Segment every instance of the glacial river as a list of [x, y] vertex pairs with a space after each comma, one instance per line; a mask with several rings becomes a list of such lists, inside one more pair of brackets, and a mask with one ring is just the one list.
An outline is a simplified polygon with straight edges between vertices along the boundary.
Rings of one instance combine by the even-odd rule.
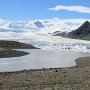
[[88, 53], [80, 52], [65, 50], [49, 50], [33, 49], [21, 49], [21, 51], [25, 51], [31, 53], [25, 56], [18, 57], [8, 58], [0, 58], [0, 72], [9, 71], [17, 71], [27, 69], [25, 70], [31, 69], [35, 69], [50, 68], [60, 68], [67, 67], [71, 67], [76, 65], [75, 60], [76, 58], [90, 56], [90, 54]]

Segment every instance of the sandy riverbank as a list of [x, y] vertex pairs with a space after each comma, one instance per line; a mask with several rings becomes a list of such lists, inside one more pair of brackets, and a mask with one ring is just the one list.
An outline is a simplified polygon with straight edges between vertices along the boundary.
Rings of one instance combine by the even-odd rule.
[[85, 57], [87, 58], [80, 58], [76, 60], [77, 65], [74, 67], [69, 68], [65, 68], [49, 69], [31, 70], [25, 70], [17, 72], [10, 72], [0, 73], [0, 90], [90, 90], [90, 57]]

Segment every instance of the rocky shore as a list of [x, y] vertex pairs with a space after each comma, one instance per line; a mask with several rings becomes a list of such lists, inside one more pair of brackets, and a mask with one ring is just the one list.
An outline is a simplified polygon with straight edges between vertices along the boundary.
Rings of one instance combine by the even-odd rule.
[[76, 64], [77, 64], [76, 66], [69, 68], [57, 68], [43, 69], [45, 68], [38, 70], [27, 70], [12, 72], [0, 72], [0, 90], [90, 90], [90, 57], [86, 57], [84, 58], [80, 58], [76, 60]]

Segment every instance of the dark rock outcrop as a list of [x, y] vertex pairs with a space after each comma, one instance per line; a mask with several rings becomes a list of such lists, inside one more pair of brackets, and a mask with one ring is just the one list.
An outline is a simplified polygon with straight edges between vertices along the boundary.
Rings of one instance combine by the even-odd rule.
[[81, 26], [77, 29], [73, 31], [72, 31], [65, 35], [65, 37], [75, 39], [79, 39], [86, 40], [90, 40], [90, 22], [86, 21], [83, 25], [82, 23], [82, 26]]
[[53, 36], [64, 36], [66, 33], [67, 32], [55, 31], [53, 34]]
[[33, 23], [35, 24], [38, 28], [40, 28], [44, 27], [42, 23], [39, 21]]

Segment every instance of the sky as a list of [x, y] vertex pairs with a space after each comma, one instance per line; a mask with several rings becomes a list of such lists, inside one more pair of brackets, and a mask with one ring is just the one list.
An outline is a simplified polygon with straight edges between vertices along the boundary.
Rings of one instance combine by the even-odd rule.
[[41, 19], [49, 19], [57, 17], [57, 18], [64, 19], [70, 19], [75, 18], [73, 19], [77, 18], [90, 19], [90, 0], [0, 0], [0, 19], [11, 20], [26, 20]]

